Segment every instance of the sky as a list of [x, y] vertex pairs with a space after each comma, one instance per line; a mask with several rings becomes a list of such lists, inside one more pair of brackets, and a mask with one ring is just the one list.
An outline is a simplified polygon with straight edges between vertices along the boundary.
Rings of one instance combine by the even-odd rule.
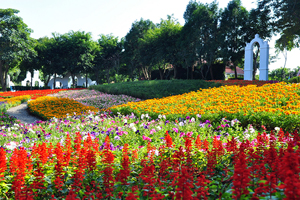
[[[54, 32], [62, 34], [66, 33], [72, 30], [90, 32], [94, 40], [100, 39], [99, 34], [111, 34], [120, 38], [125, 37], [131, 28], [132, 23], [141, 19], [148, 19], [155, 23], [159, 23], [161, 19], [167, 19], [167, 15], [173, 15], [181, 25], [184, 25], [183, 15], [190, 0], [105, 0], [0, 0], [0, 9], [12, 8], [20, 11], [18, 16], [22, 17], [24, 23], [34, 31], [30, 36], [37, 39], [46, 36], [51, 37]], [[300, 49], [295, 49], [287, 53], [287, 68], [295, 68], [300, 65], [297, 58], [300, 54]], [[280, 53], [276, 62], [269, 65], [269, 71], [284, 66], [284, 58], [282, 53]], [[242, 0], [242, 5], [248, 10], [256, 7], [256, 0]], [[271, 57], [275, 55], [275, 37], [271, 37], [269, 44]], [[225, 8], [230, 0], [219, 0], [219, 8]], [[211, 3], [213, 0], [201, 0], [200, 3]]]

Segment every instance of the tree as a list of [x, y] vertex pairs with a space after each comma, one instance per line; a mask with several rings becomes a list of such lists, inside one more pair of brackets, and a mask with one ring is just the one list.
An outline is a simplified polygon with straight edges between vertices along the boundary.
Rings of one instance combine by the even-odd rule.
[[276, 42], [276, 47], [280, 50], [287, 48], [287, 50], [291, 50], [293, 48], [298, 48], [300, 43], [300, 1], [296, 0], [260, 0], [258, 3], [260, 11], [265, 11], [273, 13], [271, 21], [272, 23], [272, 28], [275, 34], [280, 33], [280, 38]]
[[142, 70], [146, 79], [151, 79], [151, 71], [153, 67], [157, 67], [160, 75], [160, 79], [164, 79], [164, 74], [166, 70], [166, 66], [172, 65], [176, 71], [176, 67], [178, 60], [178, 56], [177, 56], [179, 49], [177, 45], [177, 42], [179, 38], [182, 26], [172, 16], [168, 16], [166, 20], [161, 19], [161, 22], [153, 29], [149, 29], [144, 36], [145, 37], [140, 39], [141, 46], [140, 50], [142, 59]]
[[294, 73], [288, 68], [280, 67], [282, 68], [279, 68], [272, 70], [269, 74], [270, 79], [272, 80], [283, 81], [288, 79], [290, 73]]
[[[272, 37], [271, 36], [272, 31], [271, 20], [271, 16], [270, 10], [260, 10], [259, 5], [257, 8], [253, 9], [250, 10], [248, 18], [246, 25], [247, 36], [246, 41], [248, 44], [255, 36], [255, 34], [259, 34], [260, 38], [264, 39]], [[253, 58], [253, 80], [255, 80], [255, 76], [258, 66], [259, 68], [258, 60], [260, 49], [259, 45], [256, 42], [255, 46], [255, 50]]]
[[54, 74], [53, 71], [52, 65], [54, 62], [55, 55], [52, 55], [56, 52], [51, 48], [53, 47], [52, 43], [54, 42], [54, 38], [50, 39], [47, 37], [42, 37], [44, 38], [40, 38], [37, 40], [37, 44], [35, 49], [38, 55], [37, 54], [36, 61], [36, 65], [39, 70], [39, 77], [41, 81], [43, 81], [45, 86], [47, 86], [50, 80], [52, 74]]
[[123, 49], [123, 41], [118, 42], [118, 37], [114, 37], [113, 35], [104, 35], [102, 34], [98, 40], [99, 50], [96, 54], [95, 56], [94, 67], [95, 72], [99, 70], [104, 70], [105, 72], [106, 79], [107, 83], [109, 83], [110, 75], [111, 71], [113, 71], [113, 69], [118, 69], [120, 64], [120, 55]]
[[142, 66], [140, 52], [141, 45], [140, 40], [143, 39], [147, 31], [155, 28], [155, 26], [153, 22], [149, 20], [143, 20], [141, 17], [140, 21], [135, 21], [132, 25], [131, 29], [130, 30], [126, 35], [124, 41], [124, 50], [123, 59], [130, 71], [129, 73], [130, 75], [131, 80], [133, 80], [135, 71], [140, 67]]
[[[220, 47], [220, 42], [222, 39], [223, 34], [220, 34], [219, 19], [219, 12], [217, 3], [215, 1], [210, 4], [197, 3], [192, 0], [187, 7], [187, 9], [184, 15], [186, 23], [182, 29], [180, 42], [181, 50], [178, 54], [181, 56], [185, 66], [187, 70], [187, 79], [189, 76], [189, 68], [194, 68], [195, 64], [201, 67], [200, 73], [202, 73], [202, 78], [206, 79], [208, 71], [213, 79], [212, 68], [212, 64], [216, 61]], [[203, 72], [204, 68], [204, 63], [208, 68], [205, 74]]]
[[[87, 72], [91, 69], [93, 58], [94, 60], [94, 56], [92, 53], [95, 46], [96, 44], [90, 39], [92, 38], [90, 33], [81, 32], [79, 31], [75, 32], [73, 31], [69, 31], [71, 32], [61, 35], [59, 35], [59, 42], [58, 42], [61, 55], [62, 63], [65, 69], [65, 73], [70, 71], [72, 77], [73, 87], [75, 87], [75, 75], [81, 73], [79, 72], [84, 72], [87, 76]], [[87, 77], [86, 78], [87, 81]]]
[[222, 45], [222, 51], [221, 51], [224, 62], [229, 64], [234, 69], [235, 73], [235, 78], [237, 78], [237, 74], [236, 67], [242, 60], [244, 56], [244, 50], [247, 39], [248, 39], [247, 32], [248, 11], [242, 6], [240, 0], [233, 0], [228, 3], [227, 9], [226, 7], [221, 15], [221, 31], [225, 39]]
[[0, 9], [0, 75], [2, 90], [6, 92], [6, 84], [7, 76], [9, 69], [14, 67], [13, 63], [16, 63], [17, 60], [26, 59], [30, 53], [34, 54], [34, 50], [32, 44], [32, 40], [30, 40], [30, 35], [31, 31], [23, 21], [21, 17], [14, 15], [20, 12], [14, 9]]

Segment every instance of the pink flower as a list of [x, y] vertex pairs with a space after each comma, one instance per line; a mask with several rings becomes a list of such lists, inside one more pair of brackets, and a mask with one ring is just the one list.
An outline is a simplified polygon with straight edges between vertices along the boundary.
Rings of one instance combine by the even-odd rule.
[[150, 129], [150, 134], [152, 134], [156, 132], [155, 128], [154, 130], [153, 128], [151, 131]]
[[186, 136], [187, 135], [189, 137], [191, 137], [193, 133], [194, 132], [187, 132]]
[[143, 135], [143, 140], [147, 140], [151, 142], [151, 138], [147, 137], [148, 136]]
[[178, 128], [173, 128], [173, 129], [177, 134], [178, 132]]

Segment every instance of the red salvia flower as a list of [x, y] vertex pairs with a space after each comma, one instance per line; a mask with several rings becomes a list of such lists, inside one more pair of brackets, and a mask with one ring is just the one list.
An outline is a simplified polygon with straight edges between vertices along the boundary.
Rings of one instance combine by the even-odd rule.
[[175, 193], [176, 199], [188, 200], [193, 199], [192, 194], [193, 196], [193, 192], [192, 189], [194, 188], [193, 183], [193, 177], [189, 167], [185, 166], [183, 166], [182, 165], [180, 174], [175, 185], [177, 186], [176, 191], [176, 195]]
[[294, 147], [293, 143], [292, 141], [288, 143], [288, 147], [283, 158], [282, 159], [282, 165], [280, 171], [282, 180], [284, 184], [280, 186], [280, 189], [285, 189], [284, 192], [287, 198], [285, 199], [300, 199], [300, 185], [299, 174], [300, 170], [299, 166], [299, 160], [294, 158], [296, 158], [300, 157], [294, 151], [293, 147]]
[[7, 167], [6, 152], [3, 148], [0, 148], [0, 182], [4, 180], [4, 172], [6, 171]]
[[196, 148], [200, 150], [202, 149], [202, 142], [200, 138], [200, 135], [198, 135], [196, 139], [195, 144]]
[[118, 179], [122, 184], [127, 185], [128, 185], [127, 180], [130, 174], [129, 164], [128, 149], [128, 144], [126, 143], [123, 148], [123, 153], [121, 167], [122, 165], [122, 168], [119, 173], [118, 175]]
[[235, 199], [239, 199], [244, 193], [245, 195], [249, 194], [249, 191], [247, 189], [247, 188], [249, 185], [250, 180], [249, 175], [250, 177], [250, 172], [248, 168], [247, 167], [246, 160], [246, 156], [244, 152], [242, 151], [241, 151], [235, 165], [234, 166], [233, 185], [232, 189], [235, 190], [231, 193], [233, 193], [233, 196], [231, 196]]
[[173, 144], [172, 139], [168, 133], [168, 131], [166, 131], [165, 141], [167, 146], [167, 147], [172, 148], [173, 146]]
[[209, 191], [208, 193], [209, 188], [207, 186], [210, 182], [211, 181], [207, 180], [203, 173], [200, 173], [197, 179], [196, 186], [200, 187], [194, 191], [197, 192], [197, 199], [202, 199], [207, 200], [209, 195]]

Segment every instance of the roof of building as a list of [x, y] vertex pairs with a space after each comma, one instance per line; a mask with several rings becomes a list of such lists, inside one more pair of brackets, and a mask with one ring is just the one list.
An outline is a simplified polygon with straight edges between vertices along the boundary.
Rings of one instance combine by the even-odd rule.
[[[225, 73], [228, 74], [235, 74], [234, 70], [233, 70], [228, 67], [225, 68]], [[244, 72], [241, 68], [237, 67], [236, 66], [237, 74], [240, 75], [244, 75]]]

